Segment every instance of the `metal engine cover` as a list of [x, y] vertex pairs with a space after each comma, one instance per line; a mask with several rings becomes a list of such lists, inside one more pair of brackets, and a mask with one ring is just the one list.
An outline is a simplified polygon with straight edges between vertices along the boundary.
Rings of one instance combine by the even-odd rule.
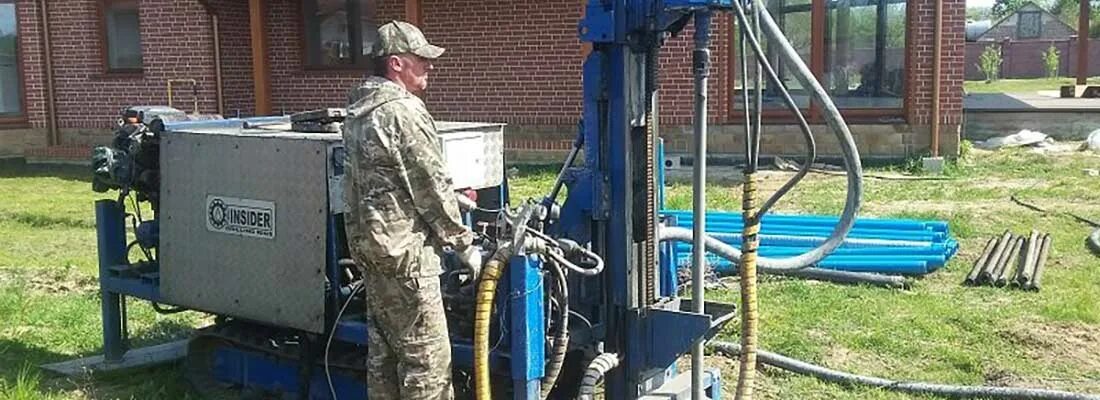
[[[343, 143], [339, 133], [303, 133], [280, 129], [252, 129], [237, 127], [209, 127], [173, 130], [164, 134], [161, 143], [161, 183], [160, 292], [166, 302], [202, 311], [318, 333], [324, 332], [327, 216], [347, 212], [343, 197]], [[494, 124], [439, 121], [437, 127], [445, 161], [456, 188], [482, 189], [503, 183], [503, 124]]]
[[168, 302], [199, 310], [314, 332], [324, 332], [325, 296], [326, 231], [328, 213], [328, 183], [334, 169], [330, 153], [341, 142], [338, 134], [259, 133], [248, 130], [212, 130], [208, 132], [169, 132], [163, 137], [161, 154], [162, 192], [160, 266], [161, 294]]

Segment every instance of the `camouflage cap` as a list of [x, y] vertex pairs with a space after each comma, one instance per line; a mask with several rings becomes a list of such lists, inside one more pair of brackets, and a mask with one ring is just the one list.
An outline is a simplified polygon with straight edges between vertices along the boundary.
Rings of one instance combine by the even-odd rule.
[[378, 28], [378, 42], [374, 50], [374, 55], [379, 56], [408, 53], [433, 60], [441, 55], [445, 49], [429, 43], [421, 31], [414, 25], [401, 21], [391, 21]]

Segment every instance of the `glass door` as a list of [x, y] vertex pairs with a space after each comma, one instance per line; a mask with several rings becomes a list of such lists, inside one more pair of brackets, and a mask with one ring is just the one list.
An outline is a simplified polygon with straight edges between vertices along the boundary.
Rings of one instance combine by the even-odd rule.
[[9, 117], [18, 117], [23, 114], [22, 103], [22, 86], [18, 55], [18, 35], [15, 0], [0, 0], [0, 118]]

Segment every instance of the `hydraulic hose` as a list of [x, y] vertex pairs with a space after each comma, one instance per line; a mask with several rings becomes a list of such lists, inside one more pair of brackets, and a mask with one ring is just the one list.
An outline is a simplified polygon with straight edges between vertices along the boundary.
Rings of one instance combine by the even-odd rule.
[[613, 353], [603, 353], [593, 359], [587, 368], [583, 376], [578, 392], [577, 400], [593, 400], [596, 386], [606, 373], [617, 366], [620, 360], [617, 354]]
[[556, 179], [553, 187], [549, 195], [545, 199], [544, 197], [543, 205], [549, 208], [554, 204], [561, 189], [564, 183], [565, 174], [572, 165], [574, 161], [584, 144], [584, 135], [579, 132], [568, 155]]
[[[956, 398], [1024, 399], [1090, 400], [1100, 400], [1100, 395], [1082, 394], [1055, 390], [980, 386], [967, 386], [897, 381], [842, 372], [815, 365], [758, 349], [757, 352], [762, 363], [800, 374], [809, 375], [828, 382], [850, 385], [860, 385], [901, 392], [927, 394]], [[732, 358], [742, 351], [737, 343], [715, 342], [710, 345], [717, 351]]]
[[570, 312], [569, 308], [568, 285], [565, 274], [561, 266], [553, 262], [546, 263], [557, 282], [557, 289], [559, 313], [557, 324], [557, 331], [553, 339], [553, 347], [546, 366], [546, 371], [541, 383], [541, 399], [547, 399], [556, 382], [562, 368], [569, 344], [569, 337], [568, 324]]
[[1100, 228], [1096, 228], [1090, 235], [1087, 239], [1088, 246], [1093, 253], [1100, 256]]
[[[745, 223], [743, 229], [741, 264], [739, 268], [741, 289], [742, 314], [741, 323], [741, 346], [747, 350], [740, 353], [740, 364], [736, 394], [737, 399], [751, 399], [753, 394], [753, 385], [755, 372], [758, 323], [757, 284], [757, 252], [759, 244], [760, 218], [757, 217], [756, 192], [756, 178], [754, 170], [750, 170], [746, 175], [746, 181], [743, 187], [743, 197], [742, 206]], [[701, 282], [693, 282], [693, 285], [702, 286]]]
[[475, 392], [477, 400], [492, 400], [489, 369], [489, 330], [492, 319], [492, 310], [494, 303], [494, 298], [498, 282], [503, 273], [506, 264], [494, 256], [486, 265], [481, 274], [476, 297], [474, 323], [474, 358]]
[[778, 271], [770, 272], [778, 275], [796, 277], [841, 283], [860, 284], [865, 284], [891, 288], [906, 288], [908, 284], [905, 277], [896, 275], [886, 275], [875, 273], [855, 272], [817, 268], [807, 268], [803, 269], [790, 271]]
[[[766, 57], [761, 57], [757, 51], [758, 59], [756, 71], [757, 78], [756, 89], [756, 96], [754, 100], [754, 111], [760, 112], [762, 99], [762, 83], [760, 79], [761, 72], [766, 71], [770, 82], [775, 85], [781, 98], [787, 107], [795, 117], [806, 144], [806, 159], [802, 167], [769, 198], [764, 202], [757, 214], [762, 217], [787, 193], [810, 172], [816, 157], [816, 141], [808, 124], [799, 107]], [[761, 118], [759, 114], [751, 122], [748, 111], [747, 57], [745, 53], [745, 32], [741, 31], [741, 58], [743, 97], [743, 106], [745, 110], [746, 142], [746, 159], [751, 171], [755, 172], [758, 166], [761, 135]], [[753, 25], [759, 33], [759, 16], [754, 14]], [[751, 124], [753, 130], [748, 130]]]
[[[799, 269], [817, 263], [843, 242], [844, 238], [854, 225], [857, 213], [861, 203], [862, 185], [862, 166], [853, 137], [835, 105], [786, 38], [766, 8], [762, 0], [753, 0], [753, 7], [758, 10], [765, 35], [773, 42], [784, 62], [791, 67], [792, 71], [803, 87], [809, 89], [811, 93], [822, 105], [826, 121], [837, 137], [847, 171], [847, 193], [844, 209], [837, 225], [828, 239], [818, 247], [798, 256], [777, 259], [762, 257], [757, 257], [758, 266], [773, 269]], [[768, 68], [767, 60], [756, 36], [747, 30], [743, 30], [758, 60]], [[744, 26], [750, 26], [741, 3], [734, 1], [733, 5], [738, 22]], [[740, 251], [736, 250], [736, 256], [740, 259]]]

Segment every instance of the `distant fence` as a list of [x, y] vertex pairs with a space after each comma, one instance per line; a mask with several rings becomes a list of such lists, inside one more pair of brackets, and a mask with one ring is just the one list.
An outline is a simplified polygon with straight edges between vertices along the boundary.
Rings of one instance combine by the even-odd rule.
[[[1009, 79], [1016, 78], [1037, 78], [1046, 76], [1045, 64], [1041, 55], [1052, 45], [1058, 50], [1060, 58], [1059, 67], [1059, 76], [1077, 76], [1077, 38], [1073, 37], [1068, 39], [1016, 40], [972, 42], [966, 42], [966, 51], [965, 80], [984, 80], [985, 76], [978, 66], [980, 56], [987, 46], [1001, 46], [1003, 62], [1001, 66], [1000, 77]], [[1095, 76], [1100, 75], [1100, 39], [1091, 39], [1088, 44], [1089, 56], [1089, 76]]]

